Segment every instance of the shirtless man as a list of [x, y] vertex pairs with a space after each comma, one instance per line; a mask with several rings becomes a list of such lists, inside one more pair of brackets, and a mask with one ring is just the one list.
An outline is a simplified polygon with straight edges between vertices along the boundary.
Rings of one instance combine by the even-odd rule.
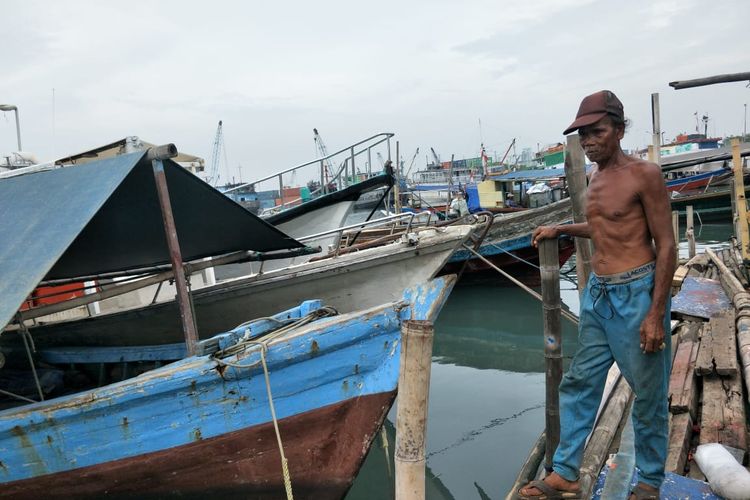
[[636, 464], [639, 470], [639, 482], [629, 498], [659, 499], [658, 490], [663, 480], [668, 438], [668, 385], [671, 357], [669, 328], [670, 310], [670, 286], [675, 267], [675, 248], [670, 219], [670, 202], [659, 165], [627, 156], [620, 147], [626, 124], [622, 104], [611, 91], [602, 91], [583, 98], [576, 119], [564, 133], [578, 131], [585, 154], [596, 165], [589, 177], [586, 207], [587, 223], [538, 227], [531, 236], [535, 247], [541, 239], [556, 238], [562, 234], [592, 239], [594, 247], [592, 274], [582, 295], [579, 328], [579, 346], [572, 363], [560, 386], [561, 437], [553, 461], [553, 472], [542, 481], [534, 481], [519, 491], [521, 498], [577, 498], [579, 470], [586, 438], [593, 426], [609, 368], [615, 361], [636, 395], [632, 411], [635, 435]]

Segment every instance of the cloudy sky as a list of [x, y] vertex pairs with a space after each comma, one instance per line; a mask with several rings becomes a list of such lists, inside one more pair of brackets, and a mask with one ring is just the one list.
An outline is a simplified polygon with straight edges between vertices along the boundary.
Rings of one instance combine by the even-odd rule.
[[[750, 70], [750, 38], [747, 31], [750, 3], [746, 0], [640, 0], [624, 1], [593, 0], [379, 1], [149, 1], [110, 2], [2, 0], [0, 104], [15, 104], [20, 110], [23, 148], [45, 161], [132, 135], [154, 143], [173, 142], [183, 151], [209, 158], [218, 120], [223, 120], [227, 167], [222, 178], [242, 175], [244, 181], [316, 158], [311, 129], [317, 126], [331, 151], [378, 132], [395, 131], [406, 159], [419, 147], [417, 166], [425, 164], [424, 152], [431, 146], [445, 159], [477, 156], [482, 139], [490, 153], [501, 154], [515, 137], [519, 149], [563, 141], [562, 131], [573, 118], [582, 96], [606, 87], [619, 95], [632, 122], [624, 147], [643, 147], [650, 139], [650, 93], [660, 93], [663, 130], [667, 139], [695, 128], [694, 113], [709, 115], [709, 135], [741, 134], [750, 91], [743, 82], [676, 91], [667, 82]], [[13, 112], [0, 113], [0, 154], [17, 149]]]

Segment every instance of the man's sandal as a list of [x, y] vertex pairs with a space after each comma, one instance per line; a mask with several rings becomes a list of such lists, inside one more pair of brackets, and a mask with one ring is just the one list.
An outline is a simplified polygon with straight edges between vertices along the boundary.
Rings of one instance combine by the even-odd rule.
[[635, 500], [660, 500], [659, 490], [653, 490], [645, 488], [641, 483], [638, 483], [635, 488], [631, 490], [630, 494], [635, 496]]
[[[565, 500], [580, 499], [580, 492], [573, 492], [561, 490], [558, 490], [550, 486], [542, 480], [534, 480], [529, 483], [518, 490], [518, 498], [524, 500]], [[525, 488], [535, 488], [542, 492], [540, 495], [523, 495], [520, 490]]]

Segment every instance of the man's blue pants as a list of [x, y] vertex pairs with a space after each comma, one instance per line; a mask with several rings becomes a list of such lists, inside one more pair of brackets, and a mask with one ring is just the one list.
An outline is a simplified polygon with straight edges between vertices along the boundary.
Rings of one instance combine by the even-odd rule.
[[582, 297], [579, 328], [578, 348], [571, 365], [560, 384], [560, 443], [553, 458], [553, 470], [569, 481], [577, 481], [586, 439], [593, 427], [609, 369], [614, 361], [635, 393], [632, 413], [635, 437], [636, 465], [640, 471], [639, 480], [658, 488], [663, 481], [668, 442], [668, 388], [671, 360], [670, 303], [667, 299], [664, 323], [666, 348], [660, 351], [644, 354], [640, 346], [640, 325], [651, 305], [654, 276], [653, 271], [633, 280], [622, 283], [603, 283], [592, 273]]

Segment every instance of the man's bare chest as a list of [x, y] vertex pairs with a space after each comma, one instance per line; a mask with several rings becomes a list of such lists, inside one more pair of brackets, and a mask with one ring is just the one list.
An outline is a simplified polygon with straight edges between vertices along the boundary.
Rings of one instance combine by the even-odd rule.
[[627, 220], [633, 217], [642, 217], [643, 209], [637, 187], [627, 179], [621, 179], [616, 176], [612, 176], [607, 179], [593, 178], [590, 184], [587, 193], [586, 214], [589, 219], [596, 218], [603, 218], [610, 221]]

